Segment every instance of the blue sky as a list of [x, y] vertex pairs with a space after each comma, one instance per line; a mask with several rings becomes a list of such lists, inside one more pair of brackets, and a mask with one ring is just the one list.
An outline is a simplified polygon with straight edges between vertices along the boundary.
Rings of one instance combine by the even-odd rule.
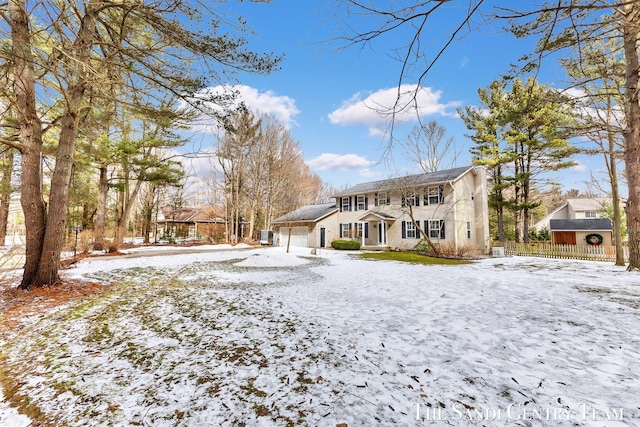
[[[380, 132], [387, 124], [368, 105], [393, 102], [396, 93], [401, 63], [391, 58], [394, 49], [406, 44], [407, 34], [393, 32], [369, 46], [344, 47], [341, 42], [327, 43], [341, 32], [327, 0], [273, 0], [273, 3], [227, 2], [220, 6], [231, 16], [243, 15], [258, 35], [249, 39], [251, 48], [258, 52], [285, 53], [281, 71], [265, 76], [243, 74], [238, 76], [242, 100], [255, 110], [276, 115], [288, 126], [294, 138], [300, 142], [307, 164], [325, 181], [337, 189], [406, 172], [419, 172], [417, 166], [406, 161], [401, 149], [394, 150], [393, 163], [380, 162], [388, 140]], [[498, 22], [469, 32], [450, 47], [429, 73], [421, 90], [422, 120], [435, 120], [447, 129], [447, 135], [455, 137], [458, 156], [456, 166], [470, 164], [469, 148], [471, 143], [464, 135], [467, 131], [461, 119], [456, 116], [456, 108], [477, 104], [477, 89], [486, 86], [508, 70], [510, 64], [532, 49], [533, 40], [518, 40], [502, 31]], [[429, 45], [440, 49], [467, 9], [454, 0], [430, 27]], [[554, 177], [566, 188], [583, 188], [590, 171], [601, 168], [598, 158], [580, 157], [578, 166]], [[549, 62], [539, 78], [541, 82], [561, 87], [564, 75], [557, 65]], [[395, 137], [401, 140], [416, 122], [414, 116], [408, 116], [406, 122], [395, 127]], [[202, 142], [206, 147], [208, 136], [204, 136]]]

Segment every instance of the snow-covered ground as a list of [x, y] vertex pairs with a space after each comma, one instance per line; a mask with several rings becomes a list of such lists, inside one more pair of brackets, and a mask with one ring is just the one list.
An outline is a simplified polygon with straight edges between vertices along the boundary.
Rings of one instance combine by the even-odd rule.
[[[58, 424], [73, 426], [283, 426], [288, 425], [335, 426], [341, 422], [351, 426], [394, 425], [409, 426], [470, 425], [621, 426], [640, 425], [640, 275], [606, 263], [513, 257], [488, 259], [461, 266], [433, 266], [364, 260], [345, 252], [323, 251], [314, 256], [306, 249], [287, 254], [280, 247], [249, 250], [222, 250], [153, 257], [86, 259], [64, 274], [70, 278], [116, 283], [105, 296], [47, 316], [2, 347], [21, 392]], [[0, 425], [28, 425], [28, 419], [19, 418], [0, 405]]]

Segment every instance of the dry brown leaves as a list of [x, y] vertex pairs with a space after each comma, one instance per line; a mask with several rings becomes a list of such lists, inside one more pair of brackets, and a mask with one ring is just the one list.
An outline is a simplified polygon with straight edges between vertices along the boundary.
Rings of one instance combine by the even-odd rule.
[[61, 307], [80, 300], [102, 294], [106, 291], [107, 287], [97, 283], [85, 282], [64, 281], [57, 285], [38, 288], [31, 291], [26, 291], [15, 288], [0, 287], [0, 339], [5, 340], [13, 336], [25, 327], [29, 322], [25, 322], [25, 318], [41, 318]]

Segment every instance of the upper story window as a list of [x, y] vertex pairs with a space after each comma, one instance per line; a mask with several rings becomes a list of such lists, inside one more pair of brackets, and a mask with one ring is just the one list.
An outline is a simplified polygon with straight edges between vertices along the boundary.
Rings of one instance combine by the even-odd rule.
[[418, 196], [414, 193], [408, 193], [405, 195], [403, 195], [401, 202], [402, 207], [411, 206], [419, 206], [419, 196]]
[[362, 195], [358, 195], [357, 198], [357, 210], [365, 210], [368, 208], [367, 204], [367, 200], [366, 196]]
[[470, 239], [471, 239], [472, 235], [471, 221], [467, 221], [466, 224], [466, 230], [467, 238]]
[[438, 186], [433, 186], [425, 188], [425, 195], [424, 199], [425, 201], [424, 205], [432, 205], [439, 204], [443, 202], [443, 194], [444, 188], [443, 184]]
[[471, 190], [470, 193], [470, 198], [473, 202], [475, 199], [475, 194], [473, 190]]
[[341, 200], [341, 210], [344, 211], [349, 211], [350, 205], [350, 198], [348, 197], [342, 197]]
[[597, 212], [595, 211], [585, 211], [585, 218], [597, 218]]
[[385, 192], [378, 192], [380, 193], [376, 193], [375, 205], [378, 206], [390, 205], [390, 199], [387, 193]]

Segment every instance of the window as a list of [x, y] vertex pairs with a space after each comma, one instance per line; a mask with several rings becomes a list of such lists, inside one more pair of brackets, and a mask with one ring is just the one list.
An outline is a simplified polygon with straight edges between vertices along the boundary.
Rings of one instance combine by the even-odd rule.
[[433, 205], [442, 203], [443, 199], [443, 186], [436, 186], [428, 187], [425, 192], [425, 205]]
[[349, 211], [350, 203], [350, 198], [348, 197], [342, 197], [341, 202], [341, 211]]
[[429, 234], [430, 238], [435, 239], [444, 239], [444, 221], [442, 220], [431, 220], [433, 221], [429, 221]]
[[367, 208], [366, 198], [364, 195], [360, 195], [358, 196], [357, 197], [357, 210], [366, 210]]
[[411, 221], [406, 221], [405, 224], [406, 234], [406, 238], [415, 238], [417, 237], [415, 224]]
[[363, 235], [363, 223], [360, 222], [356, 224], [356, 234], [354, 237], [361, 239]]
[[381, 206], [388, 205], [390, 204], [390, 200], [386, 192], [381, 192], [376, 194], [376, 197], [375, 202], [376, 206]]
[[585, 218], [597, 218], [597, 212], [595, 211], [585, 211]]
[[413, 193], [408, 193], [402, 197], [402, 199], [401, 203], [402, 207], [411, 206], [418, 206], [419, 204], [419, 200], [417, 196]]
[[467, 221], [466, 224], [467, 234], [467, 238], [470, 239], [471, 239], [471, 221]]
[[470, 193], [470, 198], [473, 202], [475, 199], [475, 194], [473, 190], [471, 190]]
[[350, 228], [350, 224], [348, 223], [344, 223], [342, 224], [341, 225], [341, 238], [346, 238], [350, 237], [349, 234]]

